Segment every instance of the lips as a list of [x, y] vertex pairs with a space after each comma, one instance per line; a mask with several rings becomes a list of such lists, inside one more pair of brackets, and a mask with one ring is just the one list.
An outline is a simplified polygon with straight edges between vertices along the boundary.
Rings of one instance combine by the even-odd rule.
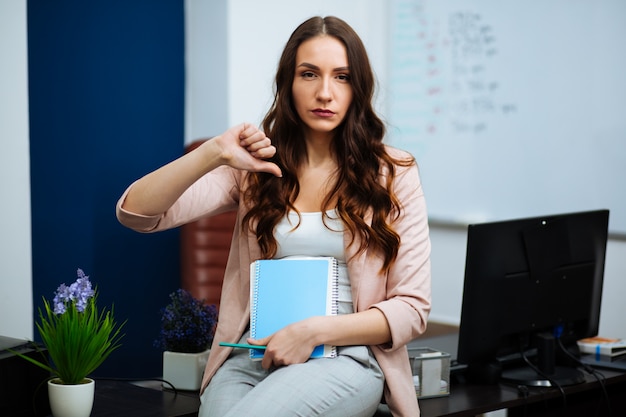
[[336, 114], [332, 111], [327, 109], [315, 109], [311, 112], [317, 116], [322, 117], [331, 117], [335, 115]]

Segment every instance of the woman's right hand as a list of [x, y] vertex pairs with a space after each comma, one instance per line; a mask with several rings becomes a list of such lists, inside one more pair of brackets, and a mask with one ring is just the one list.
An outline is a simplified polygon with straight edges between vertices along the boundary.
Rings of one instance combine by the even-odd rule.
[[250, 124], [244, 123], [229, 129], [222, 134], [204, 142], [201, 146], [173, 161], [146, 175], [133, 184], [122, 205], [123, 209], [139, 214], [148, 216], [160, 214], [168, 210], [181, 195], [196, 181], [205, 174], [221, 165], [229, 165], [237, 169], [250, 171], [267, 172], [281, 177], [282, 173], [279, 167], [274, 163], [264, 160], [275, 155], [276, 149], [262, 131]]
[[274, 163], [265, 160], [274, 156], [277, 150], [272, 144], [270, 139], [265, 134], [254, 125], [247, 123], [243, 123], [229, 129], [221, 135], [217, 136], [212, 139], [218, 145], [221, 150], [221, 159], [222, 163], [237, 169], [258, 172], [267, 172], [279, 177], [283, 176], [280, 168]]

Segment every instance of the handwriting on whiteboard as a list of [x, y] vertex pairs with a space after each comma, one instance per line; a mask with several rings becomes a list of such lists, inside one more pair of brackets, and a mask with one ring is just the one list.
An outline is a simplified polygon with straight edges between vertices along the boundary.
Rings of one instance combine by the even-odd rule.
[[501, 88], [504, 81], [495, 76], [491, 67], [499, 53], [496, 29], [479, 13], [466, 10], [443, 11], [438, 6], [438, 1], [418, 0], [397, 0], [393, 3], [391, 20], [392, 36], [390, 79], [390, 116], [393, 142], [418, 144], [433, 135], [478, 135], [488, 130], [492, 117], [505, 117], [517, 113], [517, 105], [502, 97]]

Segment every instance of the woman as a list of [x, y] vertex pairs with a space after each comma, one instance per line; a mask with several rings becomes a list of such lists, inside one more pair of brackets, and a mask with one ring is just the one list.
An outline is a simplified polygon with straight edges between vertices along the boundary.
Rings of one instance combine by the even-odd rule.
[[[237, 126], [209, 140], [194, 151], [149, 174], [132, 184], [118, 202], [117, 212], [120, 222], [143, 233], [162, 230], [224, 211], [236, 210], [238, 215], [222, 291], [218, 326], [203, 380], [201, 416], [281, 415], [372, 416], [383, 396], [395, 416], [419, 414], [407, 352], [406, 344], [424, 332], [430, 307], [430, 247], [425, 203], [416, 163], [408, 153], [383, 145], [384, 126], [371, 107], [375, 80], [363, 44], [351, 27], [336, 17], [314, 17], [301, 24], [291, 36], [279, 61], [274, 102], [263, 122], [261, 131], [248, 123]], [[334, 256], [340, 261], [340, 315], [315, 317], [288, 326], [265, 339], [249, 339], [249, 264], [256, 259], [298, 256]], [[219, 346], [219, 342], [240, 342], [268, 345], [262, 362], [249, 361], [248, 351]], [[321, 343], [339, 346], [337, 358], [308, 359], [313, 348]]]

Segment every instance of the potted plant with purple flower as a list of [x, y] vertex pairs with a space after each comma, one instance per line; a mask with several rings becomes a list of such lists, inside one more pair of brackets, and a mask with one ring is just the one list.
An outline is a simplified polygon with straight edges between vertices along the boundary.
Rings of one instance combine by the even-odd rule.
[[155, 342], [155, 346], [164, 350], [163, 357], [163, 379], [177, 389], [188, 390], [199, 390], [203, 373], [214, 336], [218, 313], [215, 305], [208, 305], [192, 296], [188, 291], [180, 289], [170, 294], [170, 303], [165, 307], [161, 309], [161, 330], [158, 338]]
[[[94, 380], [87, 377], [93, 372], [119, 347], [122, 338], [121, 329], [125, 323], [118, 325], [114, 319], [113, 308], [99, 310], [97, 304], [97, 289], [93, 288], [88, 276], [79, 268], [76, 281], [69, 286], [63, 284], [59, 286], [51, 303], [44, 297], [44, 311], [39, 309], [39, 321], [36, 326], [50, 359], [42, 362], [16, 352], [19, 356], [48, 371], [53, 377], [47, 382], [51, 409], [54, 416], [76, 417], [89, 416], [93, 404]], [[74, 403], [72, 398], [79, 402]]]

